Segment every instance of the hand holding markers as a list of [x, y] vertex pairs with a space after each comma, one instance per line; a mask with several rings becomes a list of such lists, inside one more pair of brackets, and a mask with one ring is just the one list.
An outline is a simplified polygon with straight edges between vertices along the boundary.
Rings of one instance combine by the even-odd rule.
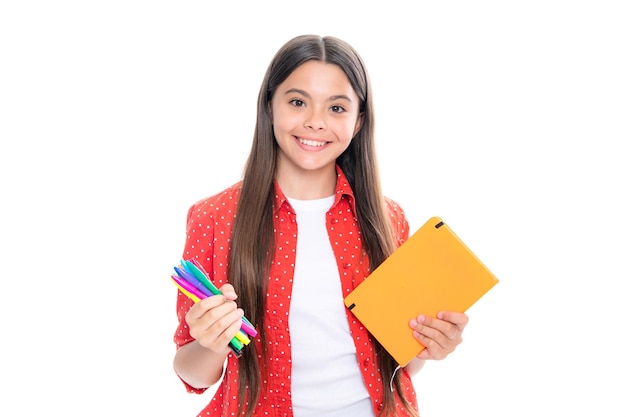
[[[188, 260], [181, 260], [180, 264], [174, 268], [176, 273], [171, 276], [172, 281], [176, 284], [180, 291], [186, 295], [195, 302], [210, 296], [221, 294], [219, 290], [210, 280], [207, 274], [195, 259]], [[241, 328], [230, 342], [230, 346], [237, 356], [241, 355], [243, 347], [250, 343], [250, 338], [247, 336], [256, 337], [257, 333], [252, 324], [244, 316], [242, 319]]]

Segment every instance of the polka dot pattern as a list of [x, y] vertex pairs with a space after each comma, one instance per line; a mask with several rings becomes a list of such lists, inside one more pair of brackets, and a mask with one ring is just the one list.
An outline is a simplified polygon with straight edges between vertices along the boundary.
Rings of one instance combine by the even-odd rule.
[[[268, 343], [267, 380], [262, 381], [261, 399], [255, 410], [254, 416], [291, 416], [291, 347], [288, 326], [290, 304], [296, 256], [297, 227], [295, 213], [285, 196], [276, 184], [274, 219], [276, 251], [270, 273], [266, 299], [265, 330]], [[187, 213], [187, 236], [183, 257], [197, 259], [209, 273], [218, 288], [227, 281], [227, 268], [230, 235], [241, 186], [239, 182], [220, 193], [195, 203]], [[354, 195], [344, 175], [339, 168], [335, 202], [327, 214], [327, 228], [339, 270], [344, 297], [368, 275], [368, 262], [363, 250], [354, 207]], [[367, 331], [349, 310], [345, 309], [349, 325], [356, 347], [358, 363], [376, 413], [380, 410], [383, 396], [383, 387], [371, 338]], [[232, 354], [228, 359], [224, 377], [214, 396], [199, 416], [236, 416], [237, 407], [238, 361]], [[186, 296], [179, 292], [177, 300], [177, 314], [179, 322], [174, 338], [177, 348], [193, 340], [184, 318], [192, 303]], [[397, 233], [399, 244], [407, 239], [409, 230], [403, 211], [394, 201], [387, 199], [387, 206]], [[415, 396], [409, 375], [403, 371], [402, 376], [407, 398], [415, 402]], [[206, 391], [184, 384], [189, 392], [200, 393]], [[399, 415], [407, 415], [399, 405]], [[261, 353], [259, 339], [255, 342]]]

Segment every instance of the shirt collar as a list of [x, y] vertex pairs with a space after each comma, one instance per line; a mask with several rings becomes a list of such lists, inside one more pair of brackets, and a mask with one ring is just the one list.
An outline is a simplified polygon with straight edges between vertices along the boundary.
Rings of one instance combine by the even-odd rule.
[[[353, 211], [355, 210], [354, 195], [353, 191], [345, 175], [339, 165], [336, 165], [337, 180], [335, 194], [335, 200], [333, 204], [333, 207], [337, 205], [344, 195], [345, 196]], [[278, 212], [284, 205], [290, 207], [288, 200], [281, 189], [276, 180], [274, 180], [275, 201], [274, 202], [274, 213]]]

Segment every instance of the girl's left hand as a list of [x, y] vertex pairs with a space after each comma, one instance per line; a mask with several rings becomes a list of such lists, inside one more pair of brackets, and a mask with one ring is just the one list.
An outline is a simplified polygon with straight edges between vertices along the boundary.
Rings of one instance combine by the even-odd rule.
[[409, 324], [413, 331], [414, 337], [427, 348], [417, 354], [417, 358], [425, 360], [430, 359], [439, 360], [443, 359], [454, 350], [462, 341], [462, 333], [469, 320], [468, 316], [464, 313], [443, 311], [438, 313], [436, 318], [424, 315], [420, 315], [416, 318], [410, 320]]

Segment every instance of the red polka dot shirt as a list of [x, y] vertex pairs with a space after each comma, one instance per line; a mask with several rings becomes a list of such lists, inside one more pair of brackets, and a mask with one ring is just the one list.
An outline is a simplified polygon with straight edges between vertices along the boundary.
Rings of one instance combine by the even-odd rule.
[[[269, 347], [268, 370], [261, 375], [268, 375], [267, 380], [262, 381], [262, 391], [253, 416], [292, 416], [290, 388], [291, 362], [290, 337], [288, 323], [289, 309], [294, 270], [297, 229], [295, 213], [285, 196], [276, 184], [274, 216], [276, 251], [271, 269], [266, 302], [265, 333]], [[241, 187], [238, 183], [215, 195], [202, 200], [190, 207], [187, 218], [187, 237], [183, 255], [185, 259], [196, 258], [210, 275], [218, 288], [227, 282], [227, 268], [231, 230]], [[362, 246], [356, 217], [353, 192], [341, 169], [337, 167], [338, 176], [335, 201], [327, 214], [327, 229], [339, 270], [344, 297], [369, 274], [367, 258], [362, 255]], [[346, 309], [349, 326], [355, 343], [358, 363], [367, 389], [371, 397], [375, 415], [380, 409], [384, 393], [371, 336], [356, 318]], [[238, 360], [229, 354], [223, 378], [214, 396], [198, 416], [236, 416], [238, 396]], [[193, 340], [185, 321], [185, 315], [193, 302], [179, 291], [177, 301], [177, 314], [179, 322], [174, 338], [175, 345], [179, 347]], [[393, 201], [388, 199], [387, 204], [400, 244], [408, 238], [409, 228], [402, 209]], [[416, 397], [409, 374], [401, 369], [402, 384], [406, 396], [415, 407]], [[206, 389], [196, 389], [183, 382], [189, 392], [202, 393]], [[399, 416], [409, 415], [397, 399]], [[261, 352], [259, 339], [254, 341], [257, 345], [257, 352]], [[259, 358], [259, 364], [265, 363]]]

